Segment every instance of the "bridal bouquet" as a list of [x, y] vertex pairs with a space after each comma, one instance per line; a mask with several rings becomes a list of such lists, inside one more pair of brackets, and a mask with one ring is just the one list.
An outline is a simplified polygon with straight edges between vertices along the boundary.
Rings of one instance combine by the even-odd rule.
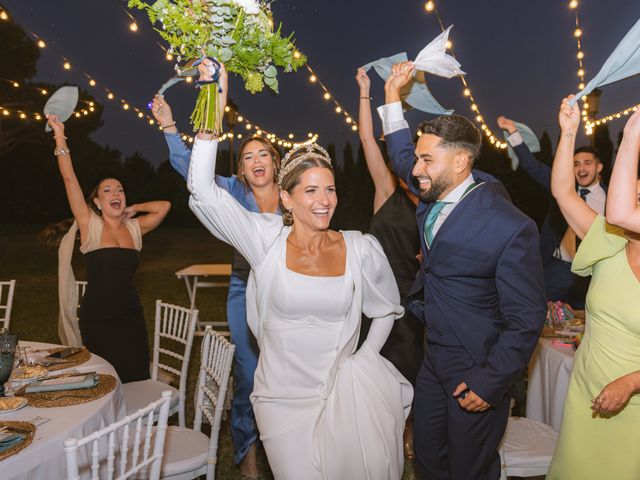
[[[146, 10], [152, 24], [160, 23], [160, 27], [155, 29], [170, 46], [168, 53], [175, 55], [178, 63], [176, 67], [180, 75], [182, 67], [191, 67], [194, 61], [205, 56], [212, 57], [224, 63], [228, 71], [240, 75], [243, 79], [247, 90], [253, 93], [262, 91], [265, 85], [278, 93], [278, 66], [285, 72], [295, 71], [306, 62], [306, 57], [295, 49], [292, 36], [282, 37], [281, 26], [274, 30], [269, 0], [158, 0], [150, 4], [142, 0], [129, 0], [128, 7]], [[202, 86], [196, 109], [192, 118], [195, 130], [206, 130], [219, 131], [220, 113], [210, 102], [218, 102], [217, 96], [218, 88], [214, 83]], [[213, 116], [204, 112], [217, 112]]]

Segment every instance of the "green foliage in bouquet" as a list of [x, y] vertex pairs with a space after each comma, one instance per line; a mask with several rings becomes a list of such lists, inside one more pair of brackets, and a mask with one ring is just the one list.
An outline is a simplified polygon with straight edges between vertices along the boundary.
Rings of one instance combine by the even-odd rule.
[[148, 3], [142, 0], [129, 0], [128, 7], [146, 10], [152, 24], [161, 23], [161, 28], [154, 28], [170, 46], [169, 53], [177, 56], [178, 63], [194, 60], [206, 54], [224, 63], [228, 71], [239, 75], [244, 79], [246, 89], [253, 93], [261, 92], [265, 85], [277, 93], [278, 89], [278, 66], [285, 72], [295, 71], [306, 62], [306, 57], [295, 49], [292, 35], [284, 38], [281, 33], [281, 25], [274, 31], [269, 3], [261, 0], [158, 0], [152, 3]]

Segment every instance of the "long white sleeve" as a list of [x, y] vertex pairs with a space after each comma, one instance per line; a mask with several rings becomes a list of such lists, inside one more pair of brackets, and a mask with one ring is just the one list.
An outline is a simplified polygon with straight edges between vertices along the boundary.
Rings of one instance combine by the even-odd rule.
[[259, 266], [263, 261], [270, 246], [283, 227], [281, 216], [273, 214], [254, 213], [247, 210], [227, 191], [217, 186], [215, 182], [215, 169], [218, 140], [206, 141], [196, 139], [193, 147], [187, 184], [191, 194], [189, 204], [191, 209], [206, 228], [215, 236], [236, 248], [249, 263], [253, 267]]
[[404, 310], [400, 303], [400, 297], [396, 281], [386, 256], [377, 240], [372, 235], [364, 235], [362, 250], [363, 298], [363, 313], [373, 321], [364, 344], [379, 352], [385, 343], [390, 333], [396, 319], [403, 316]]

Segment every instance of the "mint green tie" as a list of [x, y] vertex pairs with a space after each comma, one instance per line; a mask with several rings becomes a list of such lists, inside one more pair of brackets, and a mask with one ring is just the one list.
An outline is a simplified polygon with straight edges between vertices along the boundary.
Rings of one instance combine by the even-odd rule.
[[427, 242], [427, 245], [430, 246], [432, 242], [434, 234], [433, 233], [433, 228], [437, 219], [443, 208], [452, 202], [436, 201], [429, 212], [426, 218], [424, 226], [425, 237]]

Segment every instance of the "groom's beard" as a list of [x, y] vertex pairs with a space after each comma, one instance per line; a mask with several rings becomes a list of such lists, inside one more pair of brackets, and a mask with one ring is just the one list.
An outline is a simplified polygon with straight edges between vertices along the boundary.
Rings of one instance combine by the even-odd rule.
[[440, 196], [451, 184], [448, 178], [444, 175], [441, 176], [434, 181], [432, 178], [425, 175], [421, 178], [428, 178], [431, 182], [431, 187], [427, 190], [419, 189], [419, 196], [421, 201], [426, 203], [430, 203], [436, 201]]

